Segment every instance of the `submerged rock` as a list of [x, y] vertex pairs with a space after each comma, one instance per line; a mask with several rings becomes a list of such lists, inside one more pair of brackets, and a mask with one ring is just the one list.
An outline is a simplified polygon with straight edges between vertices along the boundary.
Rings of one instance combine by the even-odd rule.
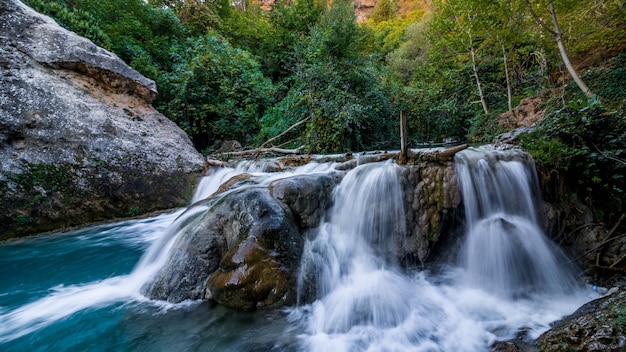
[[16, 0], [0, 0], [0, 124], [0, 239], [60, 229], [118, 217], [132, 216], [151, 211], [181, 206], [187, 202], [198, 174], [204, 167], [204, 161], [184, 132], [150, 105], [156, 94], [156, 84], [131, 68], [115, 55], [97, 46], [90, 41], [60, 27], [50, 18], [39, 14]]

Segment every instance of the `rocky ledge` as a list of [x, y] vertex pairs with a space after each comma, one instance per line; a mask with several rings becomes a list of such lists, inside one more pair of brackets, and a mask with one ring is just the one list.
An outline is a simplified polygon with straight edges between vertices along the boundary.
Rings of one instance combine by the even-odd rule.
[[37, 13], [17, 0], [0, 0], [0, 239], [43, 232], [184, 205], [188, 200], [198, 175], [206, 163], [184, 132], [150, 105], [157, 93], [155, 83], [129, 67], [115, 55], [60, 27], [50, 18]]

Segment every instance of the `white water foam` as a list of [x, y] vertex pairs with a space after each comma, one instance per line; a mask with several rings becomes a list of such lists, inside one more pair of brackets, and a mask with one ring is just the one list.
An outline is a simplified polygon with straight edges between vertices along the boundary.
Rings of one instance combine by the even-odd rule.
[[151, 240], [153, 243], [130, 274], [118, 276], [99, 281], [76, 285], [67, 286], [61, 285], [51, 288], [49, 295], [15, 309], [0, 311], [0, 343], [7, 342], [38, 330], [85, 309], [102, 307], [119, 302], [138, 301], [148, 301], [145, 297], [140, 294], [140, 289], [144, 283], [154, 276], [156, 272], [165, 262], [167, 258], [166, 253], [174, 242], [176, 234], [206, 208], [202, 207], [193, 207], [185, 212], [181, 211], [163, 215], [154, 218], [129, 221], [106, 231], [116, 231], [112, 236], [122, 236], [126, 235], [132, 238], [142, 237], [142, 241]]
[[[120, 302], [139, 301], [149, 301], [140, 292], [141, 287], [152, 278], [167, 260], [169, 251], [179, 233], [209, 209], [204, 205], [200, 204], [168, 214], [164, 214], [151, 218], [126, 221], [113, 225], [102, 225], [89, 229], [78, 230], [86, 235], [79, 235], [79, 241], [89, 241], [89, 245], [94, 245], [94, 241], [107, 245], [111, 238], [117, 238], [136, 246], [150, 245], [131, 273], [102, 280], [83, 284], [67, 286], [61, 285], [51, 288], [49, 295], [15, 309], [0, 309], [0, 343], [7, 342], [38, 330], [85, 309], [102, 307]], [[234, 176], [244, 173], [249, 173], [258, 177], [261, 182], [269, 183], [273, 180], [298, 174], [325, 172], [333, 167], [331, 163], [322, 164], [312, 163], [280, 173], [267, 173], [268, 162], [243, 162], [232, 168], [214, 168], [202, 179], [193, 196], [193, 202], [206, 198], [218, 190], [220, 185]], [[155, 304], [172, 305], [164, 302], [153, 302]], [[91, 234], [97, 232], [96, 236]]]
[[540, 209], [539, 196], [539, 187], [533, 162], [519, 151], [502, 151], [478, 149], [470, 149], [457, 154], [456, 159], [456, 169], [461, 183], [466, 212], [467, 236], [464, 256], [462, 265], [466, 268], [468, 283], [480, 287], [489, 287], [490, 291], [505, 295], [516, 296], [537, 293], [547, 293], [557, 295], [567, 295], [580, 288], [576, 281], [574, 269], [567, 266], [568, 261], [566, 257], [547, 237], [541, 230], [537, 215]]
[[[450, 268], [446, 273], [432, 276], [425, 272], [404, 272], [390, 259], [394, 252], [394, 236], [403, 229], [389, 225], [404, 222], [395, 164], [378, 164], [355, 168], [345, 176], [334, 195], [335, 207], [315, 238], [306, 242], [301, 266], [300, 289], [310, 287], [303, 282], [312, 271], [317, 277], [317, 300], [290, 310], [290, 318], [295, 327], [303, 331], [300, 335], [301, 350], [317, 351], [489, 351], [494, 341], [512, 339], [521, 334], [532, 340], [549, 328], [549, 323], [574, 310], [594, 296], [570, 282], [570, 273], [561, 269], [558, 260], [541, 258], [536, 266], [547, 272], [545, 280], [556, 280], [556, 289], [529, 290], [528, 283], [517, 277], [502, 285], [489, 279], [477, 280], [473, 277], [473, 264]], [[524, 233], [536, 231], [536, 215], [522, 216], [534, 202], [527, 198], [532, 186], [527, 180], [518, 184], [519, 188], [506, 194], [496, 193], [485, 197], [485, 202], [493, 202], [493, 198], [520, 198], [522, 204], [479, 204], [477, 209], [487, 211], [491, 217], [503, 217], [502, 211], [510, 208], [513, 214], [503, 218], [519, 233], [518, 238], [525, 238]], [[528, 237], [537, 244], [527, 244], [534, 256], [554, 258], [552, 250], [542, 247], [548, 241], [534, 233]], [[491, 255], [501, 256], [481, 248], [483, 252], [468, 250], [468, 256], [477, 256], [471, 261], [480, 261]], [[492, 183], [505, 182], [511, 175], [494, 175], [483, 172], [480, 177], [490, 178]], [[481, 232], [482, 219], [471, 218], [469, 232]], [[527, 294], [514, 296], [502, 294], [499, 285], [518, 292], [522, 289]], [[523, 270], [504, 265], [499, 270]], [[467, 209], [474, 218], [476, 209]], [[541, 278], [540, 284], [551, 285]], [[495, 280], [507, 281], [496, 275]], [[516, 254], [506, 250], [506, 255]], [[508, 169], [507, 164], [498, 166]], [[500, 246], [493, 251], [504, 249]]]

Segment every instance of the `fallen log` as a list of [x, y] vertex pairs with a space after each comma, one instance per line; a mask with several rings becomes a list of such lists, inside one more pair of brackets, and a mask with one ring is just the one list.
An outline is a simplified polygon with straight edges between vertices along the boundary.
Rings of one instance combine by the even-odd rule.
[[452, 158], [456, 153], [468, 148], [468, 144], [463, 144], [461, 145], [449, 148], [438, 153], [437, 157], [441, 160], [446, 160]]

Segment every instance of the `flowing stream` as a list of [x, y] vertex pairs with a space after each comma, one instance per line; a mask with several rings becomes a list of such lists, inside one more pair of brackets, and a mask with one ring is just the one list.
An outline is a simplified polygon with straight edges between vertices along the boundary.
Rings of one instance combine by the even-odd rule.
[[[200, 205], [153, 217], [83, 228], [79, 230], [0, 243], [0, 351], [430, 351], [488, 351], [492, 342], [514, 338], [523, 330], [529, 340], [535, 338], [553, 322], [596, 296], [576, 284], [574, 269], [563, 266], [566, 259], [541, 231], [536, 217], [538, 192], [532, 162], [506, 153], [470, 149], [457, 155], [457, 171], [461, 180], [467, 220], [466, 240], [459, 261], [436, 273], [402, 268], [397, 265], [395, 234], [404, 233], [402, 197], [398, 176], [400, 167], [390, 162], [363, 164], [348, 172], [333, 194], [334, 204], [316, 234], [306, 240], [301, 267], [300, 289], [304, 290], [306, 276], [314, 278], [314, 296], [290, 308], [240, 313], [208, 302], [193, 301], [177, 304], [148, 300], [138, 292], [167, 259], [168, 250], [179, 232], [207, 209]], [[334, 164], [311, 164], [285, 172], [266, 173], [264, 164], [245, 163], [236, 168], [214, 169], [201, 183], [192, 202], [207, 197], [232, 176], [248, 172], [267, 181], [297, 173], [328, 172]]]

